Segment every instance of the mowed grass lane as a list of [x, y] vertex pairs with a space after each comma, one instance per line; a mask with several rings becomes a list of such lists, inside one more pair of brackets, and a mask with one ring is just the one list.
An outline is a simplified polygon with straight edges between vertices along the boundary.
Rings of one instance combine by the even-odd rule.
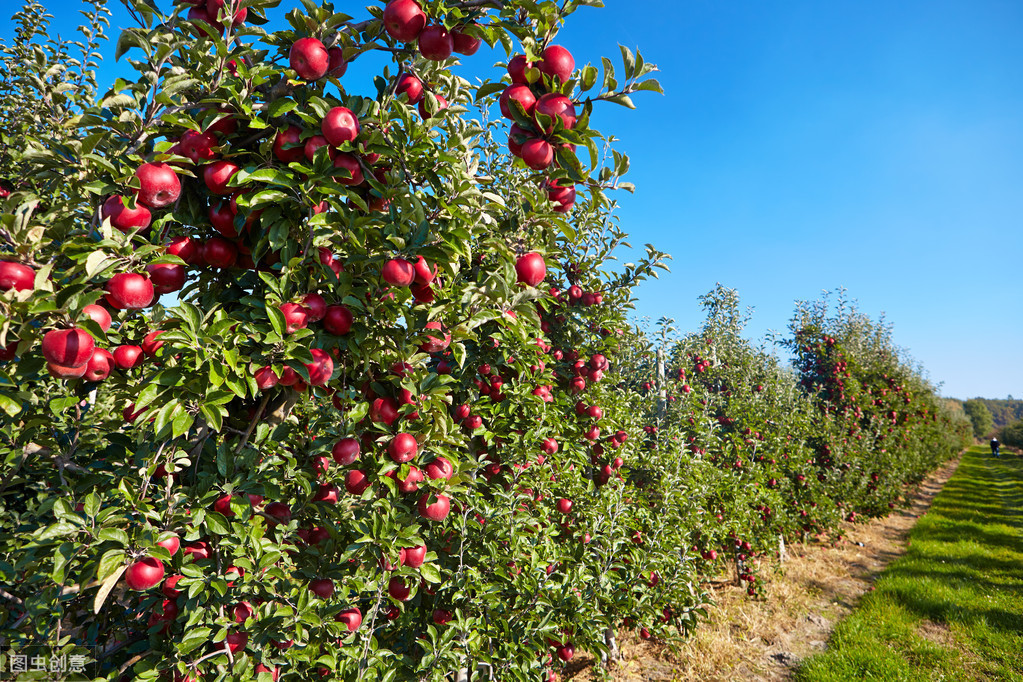
[[915, 682], [942, 680], [1023, 680], [1023, 457], [1003, 453], [997, 460], [987, 448], [974, 447], [965, 454], [958, 469], [911, 532], [907, 554], [889, 565], [855, 612], [835, 628], [826, 651], [805, 660], [794, 676], [799, 681], [904, 680]]

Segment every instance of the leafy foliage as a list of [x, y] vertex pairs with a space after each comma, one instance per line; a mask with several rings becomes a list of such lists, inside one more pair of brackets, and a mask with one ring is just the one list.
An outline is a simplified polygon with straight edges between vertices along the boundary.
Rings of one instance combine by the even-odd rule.
[[[705, 329], [666, 349], [674, 394], [654, 372], [651, 342], [624, 321], [636, 285], [666, 267], [667, 256], [649, 245], [643, 258], [614, 272], [609, 265], [626, 236], [614, 214], [630, 160], [588, 122], [593, 107], [609, 102], [631, 107], [635, 93], [660, 90], [641, 54], [622, 48], [620, 69], [608, 59], [561, 74], [542, 65], [563, 20], [594, 1], [427, 1], [422, 8], [433, 21], [524, 57], [523, 86], [577, 113], [529, 114], [517, 101], [502, 121], [488, 117], [507, 80], [462, 76], [473, 58], [434, 60], [392, 35], [378, 2], [361, 21], [306, 0], [277, 31], [266, 28], [270, 0], [196, 6], [128, 0], [137, 25], [120, 34], [114, 51], [138, 73], [101, 94], [90, 79], [107, 12], [94, 1], [76, 63], [65, 44], [48, 40], [42, 8], [26, 4], [15, 44], [5, 48], [5, 117], [0, 279], [0, 583], [0, 636], [14, 644], [47, 643], [92, 660], [98, 679], [444, 679], [465, 670], [517, 681], [549, 676], [579, 648], [610, 655], [619, 625], [675, 641], [697, 624], [707, 599], [701, 582], [734, 557], [739, 578], [755, 586], [755, 563], [782, 536], [825, 531], [856, 512], [881, 513], [905, 483], [956, 449], [960, 433], [934, 403], [933, 390], [893, 353], [885, 327], [808, 308], [794, 336], [798, 376], [743, 340], [734, 292], [711, 292]], [[369, 93], [347, 92], [341, 68], [304, 79], [293, 46], [310, 37], [345, 62], [377, 50], [394, 58]], [[549, 166], [510, 155], [504, 143], [552, 148]], [[398, 86], [401, 74], [413, 75], [427, 92], [420, 108]]]

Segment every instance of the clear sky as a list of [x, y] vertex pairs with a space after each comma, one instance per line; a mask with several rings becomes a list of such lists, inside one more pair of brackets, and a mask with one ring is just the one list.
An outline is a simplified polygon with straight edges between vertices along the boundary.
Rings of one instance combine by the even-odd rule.
[[[606, 0], [607, 9], [582, 9], [571, 16], [558, 41], [573, 51], [578, 66], [607, 55], [619, 64], [617, 43], [640, 49], [647, 61], [658, 64], [665, 95], [638, 93], [634, 112], [607, 103], [593, 115], [592, 125], [621, 139], [619, 148], [631, 156], [636, 195], [621, 197], [620, 221], [636, 246], [648, 242], [673, 255], [672, 272], [640, 287], [638, 315], [674, 318], [682, 331], [697, 329], [703, 318], [696, 298], [720, 283], [738, 290], [744, 304], [755, 308], [749, 336], [759, 339], [769, 329], [784, 330], [797, 299], [812, 299], [841, 285], [875, 320], [883, 311], [895, 326], [894, 337], [951, 397], [1023, 397], [1023, 257], [1023, 4], [1016, 0], [858, 0], [789, 0], [769, 2], [705, 0]], [[78, 0], [41, 0], [58, 17], [53, 28], [67, 35], [77, 22]], [[468, 77], [504, 56], [480, 51], [460, 72]], [[14, 1], [7, 0], [0, 21], [0, 37], [9, 40]], [[337, 8], [363, 18], [362, 3], [336, 2]], [[111, 82], [112, 44], [100, 80]], [[347, 78], [368, 80], [368, 72], [353, 68]], [[115, 5], [115, 28], [129, 22]]]

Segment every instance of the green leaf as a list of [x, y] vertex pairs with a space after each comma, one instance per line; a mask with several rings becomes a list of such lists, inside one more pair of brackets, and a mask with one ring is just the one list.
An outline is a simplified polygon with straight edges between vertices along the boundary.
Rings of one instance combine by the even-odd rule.
[[194, 627], [189, 629], [177, 647], [179, 653], [183, 655], [189, 653], [209, 641], [209, 637], [213, 629], [206, 627]]
[[172, 437], [177, 438], [188, 432], [194, 421], [194, 417], [190, 413], [183, 409], [181, 412], [175, 415], [172, 421]]
[[633, 90], [642, 91], [652, 91], [660, 94], [664, 94], [662, 87], [656, 79], [648, 79], [637, 83], [633, 86]]
[[441, 583], [441, 575], [439, 570], [435, 564], [431, 563], [424, 563], [419, 570], [422, 578], [428, 582], [436, 584]]
[[117, 543], [125, 547], [129, 546], [130, 540], [128, 535], [124, 530], [116, 528], [101, 528], [97, 534], [97, 539], [101, 541], [109, 541]]
[[215, 535], [229, 535], [231, 532], [230, 525], [225, 516], [219, 512], [211, 511], [206, 514], [206, 525]]
[[79, 528], [73, 524], [64, 521], [60, 521], [48, 527], [32, 539], [36, 542], [41, 543], [56, 538], [69, 535], [79, 530]]
[[274, 118], [279, 117], [293, 110], [297, 107], [297, 101], [285, 98], [281, 98], [272, 102], [268, 110], [268, 114], [270, 118]]
[[105, 268], [110, 260], [109, 256], [101, 250], [96, 250], [89, 254], [86, 260], [86, 277], [90, 279]]
[[629, 96], [624, 94], [617, 94], [607, 98], [606, 101], [612, 102], [626, 107], [630, 109], [634, 109], [636, 108], [634, 104]]
[[244, 181], [245, 185], [260, 182], [275, 184], [286, 187], [291, 187], [294, 183], [293, 177], [288, 173], [276, 168], [262, 168], [248, 175]]
[[274, 331], [282, 338], [285, 336], [286, 325], [283, 313], [282, 313], [277, 306], [270, 305], [265, 308]]
[[103, 581], [113, 573], [119, 567], [123, 567], [126, 554], [123, 549], [111, 549], [104, 553], [99, 562], [97, 570], [97, 579]]
[[78, 397], [73, 395], [52, 399], [49, 403], [49, 407], [52, 414], [56, 415], [60, 415], [73, 406], [79, 401]]
[[633, 79], [635, 72], [636, 60], [631, 50], [623, 45], [619, 45], [622, 56], [626, 81]]
[[0, 407], [9, 417], [14, 417], [22, 411], [22, 403], [19, 401], [5, 394], [0, 394]]
[[100, 508], [101, 501], [99, 496], [95, 492], [91, 492], [86, 497], [83, 504], [83, 509], [86, 515], [90, 517], [95, 517]]
[[226, 411], [219, 406], [204, 404], [200, 406], [200, 411], [210, 428], [216, 432], [220, 431], [223, 425], [223, 417]]
[[507, 88], [507, 84], [499, 81], [485, 83], [476, 89], [475, 102], [477, 103], [484, 98], [494, 93], [501, 92]]
[[193, 335], [197, 335], [200, 329], [202, 322], [202, 315], [196, 306], [186, 301], [180, 301], [175, 311], [178, 317], [185, 321]]
[[128, 566], [122, 565], [104, 580], [95, 598], [93, 608], [95, 614], [99, 614], [106, 599]]

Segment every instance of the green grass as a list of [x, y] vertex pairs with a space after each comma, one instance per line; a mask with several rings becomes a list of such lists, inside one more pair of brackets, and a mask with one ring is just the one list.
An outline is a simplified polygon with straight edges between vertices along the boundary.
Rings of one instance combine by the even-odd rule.
[[957, 471], [912, 530], [907, 554], [890, 565], [875, 583], [875, 590], [866, 594], [857, 610], [835, 628], [826, 651], [805, 660], [794, 677], [803, 682], [839, 680], [905, 680], [915, 682], [942, 680], [1023, 680], [1023, 458], [1009, 454], [995, 460], [986, 448], [975, 447], [966, 452]]

